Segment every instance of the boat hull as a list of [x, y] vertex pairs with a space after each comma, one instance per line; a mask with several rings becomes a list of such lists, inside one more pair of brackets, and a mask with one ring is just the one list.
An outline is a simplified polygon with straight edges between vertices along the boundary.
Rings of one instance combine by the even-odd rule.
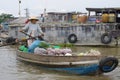
[[25, 53], [18, 51], [17, 52], [17, 59], [22, 61], [36, 64], [41, 66], [41, 67], [46, 69], [59, 71], [72, 73], [73, 74], [88, 75], [93, 75], [100, 74], [104, 73], [104, 72], [100, 70], [99, 65], [100, 59], [101, 61], [101, 56], [57, 56], [41, 55], [33, 54]]

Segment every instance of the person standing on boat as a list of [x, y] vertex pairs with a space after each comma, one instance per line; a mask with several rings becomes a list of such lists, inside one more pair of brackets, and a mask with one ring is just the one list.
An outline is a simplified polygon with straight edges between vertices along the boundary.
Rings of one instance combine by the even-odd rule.
[[[30, 17], [28, 20], [30, 21], [25, 25], [25, 27], [20, 30], [20, 32], [24, 32], [22, 31], [28, 32], [26, 33], [32, 37], [44, 36], [43, 30], [42, 32], [40, 25], [36, 22], [40, 20], [36, 17]], [[26, 37], [29, 39], [27, 40], [28, 46], [30, 46], [33, 41], [33, 39]]]

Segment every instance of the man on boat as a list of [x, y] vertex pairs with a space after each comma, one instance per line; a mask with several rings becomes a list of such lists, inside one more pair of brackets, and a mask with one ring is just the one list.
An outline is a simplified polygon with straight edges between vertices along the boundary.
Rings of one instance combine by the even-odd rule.
[[[26, 26], [19, 31], [22, 32], [24, 31], [28, 33], [26, 34], [30, 37], [30, 36], [35, 38], [39, 36], [42, 37], [40, 36], [44, 36], [43, 30], [42, 32], [40, 25], [36, 22], [40, 20], [36, 17], [30, 17], [28, 20], [30, 21], [25, 25]], [[33, 41], [33, 39], [31, 38], [28, 38], [27, 42], [28, 44], [29, 47]]]

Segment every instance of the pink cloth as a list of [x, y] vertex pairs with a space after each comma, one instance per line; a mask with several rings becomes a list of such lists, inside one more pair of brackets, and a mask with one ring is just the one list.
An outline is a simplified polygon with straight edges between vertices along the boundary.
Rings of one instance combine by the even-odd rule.
[[33, 40], [34, 39], [31, 39], [27, 40], [28, 47], [32, 44]]

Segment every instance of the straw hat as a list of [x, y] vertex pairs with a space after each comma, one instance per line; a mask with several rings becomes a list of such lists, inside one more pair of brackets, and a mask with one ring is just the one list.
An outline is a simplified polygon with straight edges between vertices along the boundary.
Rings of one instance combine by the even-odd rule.
[[28, 19], [30, 20], [37, 20], [38, 22], [39, 19], [37, 17], [33, 16]]

